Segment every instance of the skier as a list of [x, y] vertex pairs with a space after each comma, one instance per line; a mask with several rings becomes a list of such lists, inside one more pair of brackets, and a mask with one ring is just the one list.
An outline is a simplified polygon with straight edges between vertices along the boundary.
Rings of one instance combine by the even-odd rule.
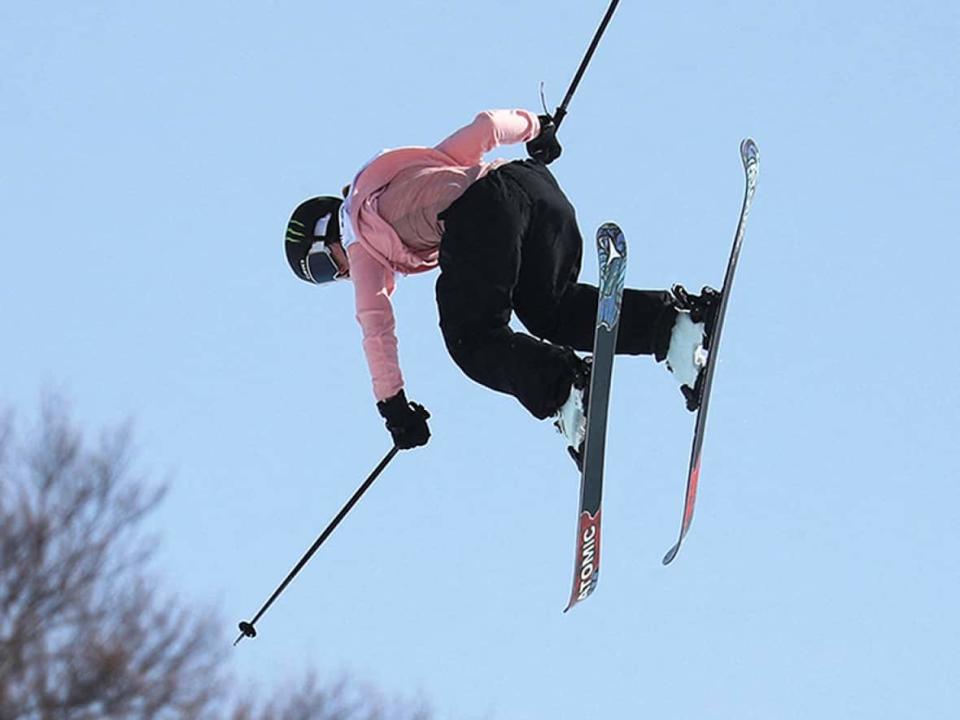
[[[357, 315], [379, 412], [398, 449], [424, 446], [430, 438], [427, 409], [405, 397], [391, 300], [397, 274], [416, 274], [440, 267], [436, 293], [442, 335], [451, 357], [467, 376], [486, 387], [514, 396], [536, 419], [552, 418], [576, 458], [583, 446], [590, 364], [575, 353], [592, 351], [598, 296], [597, 287], [578, 282], [583, 246], [574, 210], [547, 166], [562, 154], [552, 117], [523, 110], [487, 110], [434, 147], [406, 147], [382, 152], [360, 170], [340, 197], [311, 197], [294, 209], [284, 241], [288, 262], [298, 278], [320, 284], [343, 279], [353, 280]], [[617, 354], [651, 355], [674, 373], [691, 410], [696, 410], [705, 343], [716, 309], [718, 295], [708, 287], [695, 296], [676, 284], [671, 291], [624, 290]], [[483, 155], [497, 147], [525, 142], [529, 160], [483, 162]], [[513, 312], [531, 334], [515, 332], [508, 325]]]

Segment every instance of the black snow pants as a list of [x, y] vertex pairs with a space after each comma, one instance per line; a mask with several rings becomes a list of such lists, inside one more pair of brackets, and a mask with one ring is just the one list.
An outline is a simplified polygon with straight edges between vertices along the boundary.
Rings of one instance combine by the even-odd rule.
[[[583, 247], [574, 209], [547, 168], [540, 161], [524, 160], [502, 165], [469, 187], [466, 192], [438, 216], [444, 223], [439, 262], [441, 272], [436, 287], [441, 328], [447, 349], [458, 366], [471, 378], [484, 386], [514, 396], [533, 416], [542, 419], [554, 414], [568, 397], [576, 368], [572, 350], [592, 352], [598, 297], [597, 286], [578, 283]], [[617, 353], [665, 357], [676, 314], [667, 291], [626, 290], [623, 297]], [[534, 337], [509, 328], [512, 311]]]

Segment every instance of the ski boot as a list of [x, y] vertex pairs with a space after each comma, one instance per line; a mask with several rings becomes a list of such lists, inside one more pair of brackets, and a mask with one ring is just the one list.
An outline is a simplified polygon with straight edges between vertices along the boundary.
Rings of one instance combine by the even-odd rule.
[[582, 467], [584, 444], [586, 434], [587, 412], [589, 400], [589, 390], [592, 367], [592, 358], [582, 359], [574, 355], [574, 377], [568, 398], [555, 415], [554, 425], [566, 442], [568, 452], [581, 472]]
[[703, 378], [710, 348], [710, 341], [718, 313], [721, 295], [717, 290], [705, 286], [699, 295], [690, 294], [681, 284], [675, 284], [671, 290], [674, 300], [674, 306], [678, 313], [671, 335], [666, 361], [667, 367], [678, 381], [688, 410], [694, 412], [700, 407]]

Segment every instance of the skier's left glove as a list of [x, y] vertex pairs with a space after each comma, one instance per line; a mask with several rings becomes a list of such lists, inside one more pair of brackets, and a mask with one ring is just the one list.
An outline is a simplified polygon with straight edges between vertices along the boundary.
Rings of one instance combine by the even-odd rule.
[[425, 445], [431, 436], [426, 420], [430, 417], [430, 413], [421, 405], [408, 401], [402, 388], [396, 395], [377, 403], [377, 407], [380, 414], [386, 421], [386, 426], [394, 441], [395, 446], [399, 449], [410, 449]]
[[562, 148], [556, 137], [556, 126], [551, 115], [544, 114], [539, 116], [540, 126], [540, 132], [537, 137], [527, 143], [526, 147], [529, 157], [542, 162], [547, 165], [559, 158], [562, 152]]

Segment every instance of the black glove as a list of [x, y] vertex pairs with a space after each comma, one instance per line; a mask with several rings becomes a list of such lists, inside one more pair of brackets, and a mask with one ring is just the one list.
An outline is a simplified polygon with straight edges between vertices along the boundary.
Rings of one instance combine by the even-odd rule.
[[430, 416], [429, 412], [421, 405], [407, 401], [404, 391], [400, 390], [397, 394], [386, 400], [377, 403], [378, 411], [386, 421], [386, 426], [394, 441], [395, 446], [400, 449], [410, 449], [425, 445], [430, 437], [430, 432], [426, 421]]
[[559, 158], [563, 150], [556, 137], [556, 126], [551, 115], [542, 115], [538, 116], [540, 123], [540, 134], [525, 145], [530, 158], [540, 161], [547, 165]]

